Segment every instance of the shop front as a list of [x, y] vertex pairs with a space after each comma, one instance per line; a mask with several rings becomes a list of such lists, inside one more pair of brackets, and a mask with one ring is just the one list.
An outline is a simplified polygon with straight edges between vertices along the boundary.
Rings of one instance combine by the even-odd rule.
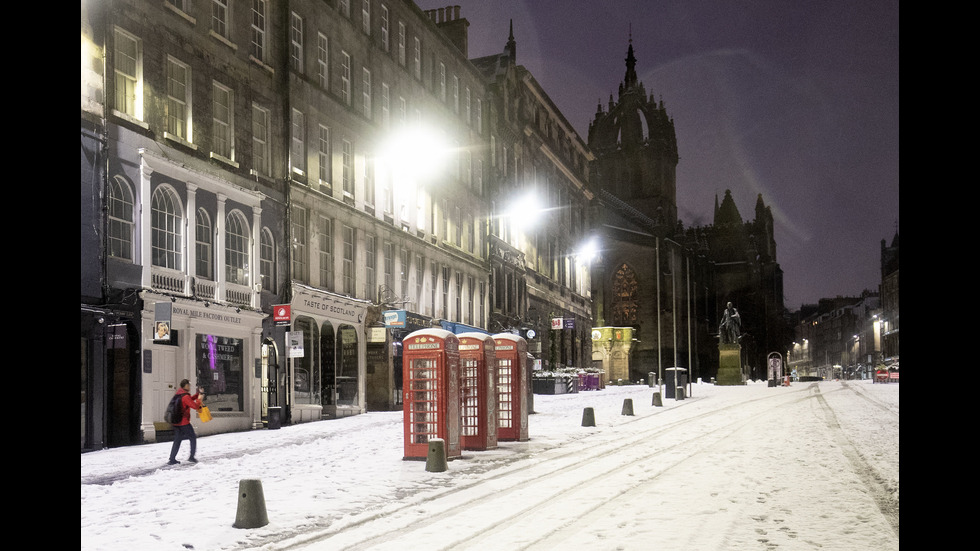
[[373, 411], [396, 411], [402, 409], [403, 361], [403, 338], [414, 331], [431, 328], [433, 323], [430, 317], [406, 310], [387, 310], [382, 313], [382, 319], [386, 333], [386, 352], [390, 350], [391, 362], [378, 362], [373, 373], [369, 373], [370, 383], [368, 408]]
[[192, 414], [191, 421], [198, 435], [241, 431], [262, 427], [261, 394], [261, 336], [264, 313], [210, 302], [169, 296], [145, 290], [142, 294], [144, 307], [142, 314], [142, 403], [141, 426], [146, 442], [158, 441], [157, 431], [169, 431], [170, 427], [164, 420], [165, 407], [183, 379], [189, 380], [192, 390], [203, 387], [206, 402], [214, 418], [205, 424]]
[[356, 415], [366, 411], [365, 384], [367, 349], [366, 319], [371, 302], [351, 298], [293, 282], [291, 308], [292, 320], [286, 345], [286, 368], [282, 387], [287, 389], [285, 422], [298, 423]]

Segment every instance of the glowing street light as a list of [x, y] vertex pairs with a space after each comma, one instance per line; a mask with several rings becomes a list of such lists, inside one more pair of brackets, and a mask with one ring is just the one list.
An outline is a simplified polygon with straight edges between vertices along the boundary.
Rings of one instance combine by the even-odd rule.
[[387, 165], [398, 177], [417, 181], [426, 179], [440, 173], [445, 166], [452, 152], [438, 133], [421, 125], [409, 125], [393, 133], [382, 143], [378, 153], [379, 159]]
[[580, 260], [586, 263], [590, 263], [598, 257], [599, 253], [599, 247], [597, 237], [592, 237], [583, 243], [578, 252], [577, 255]]

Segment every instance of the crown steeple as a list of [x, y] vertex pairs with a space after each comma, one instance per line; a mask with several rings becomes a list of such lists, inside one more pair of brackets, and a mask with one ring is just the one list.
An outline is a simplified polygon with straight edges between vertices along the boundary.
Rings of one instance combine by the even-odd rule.
[[632, 44], [631, 31], [630, 34], [627, 56], [625, 60], [627, 69], [624, 80], [624, 90], [628, 90], [637, 85], [638, 79], [635, 68], [637, 59], [636, 61]]

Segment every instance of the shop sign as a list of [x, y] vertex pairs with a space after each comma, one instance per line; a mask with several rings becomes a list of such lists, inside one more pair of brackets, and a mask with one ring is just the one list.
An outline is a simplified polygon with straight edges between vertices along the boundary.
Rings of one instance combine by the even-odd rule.
[[273, 319], [276, 326], [288, 326], [291, 321], [291, 306], [287, 304], [283, 305], [275, 305], [273, 308]]
[[114, 324], [108, 326], [107, 337], [107, 348], [112, 349], [126, 349], [128, 345], [127, 328], [125, 324]]
[[171, 326], [173, 307], [172, 302], [157, 302], [154, 306], [154, 312], [153, 341], [157, 343], [169, 343], [171, 339]]
[[303, 332], [301, 331], [291, 331], [286, 333], [286, 337], [288, 349], [288, 358], [300, 358], [304, 357]]
[[559, 330], [562, 329], [563, 323], [563, 318], [552, 318], [551, 321], [551, 329], [555, 330]]
[[406, 325], [406, 316], [407, 312], [404, 310], [390, 310], [383, 312], [383, 318], [386, 327], [395, 328], [404, 328]]
[[372, 343], [382, 343], [386, 342], [386, 338], [387, 334], [384, 327], [370, 327], [366, 329], [367, 342]]

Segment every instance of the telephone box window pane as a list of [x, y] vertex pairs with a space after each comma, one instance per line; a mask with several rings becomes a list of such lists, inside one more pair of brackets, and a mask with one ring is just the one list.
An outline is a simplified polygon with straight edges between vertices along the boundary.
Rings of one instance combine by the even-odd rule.
[[478, 388], [479, 384], [478, 371], [478, 361], [475, 359], [462, 359], [463, 381], [461, 396], [462, 420], [461, 427], [461, 434], [464, 436], [475, 436], [479, 435], [479, 409]]
[[509, 428], [513, 427], [513, 423], [512, 368], [512, 359], [499, 358], [498, 363], [498, 426], [501, 428]]
[[411, 423], [410, 443], [428, 443], [431, 438], [437, 438], [438, 418], [438, 404], [437, 399], [438, 377], [437, 363], [435, 359], [413, 359], [410, 366], [411, 380], [409, 412]]

